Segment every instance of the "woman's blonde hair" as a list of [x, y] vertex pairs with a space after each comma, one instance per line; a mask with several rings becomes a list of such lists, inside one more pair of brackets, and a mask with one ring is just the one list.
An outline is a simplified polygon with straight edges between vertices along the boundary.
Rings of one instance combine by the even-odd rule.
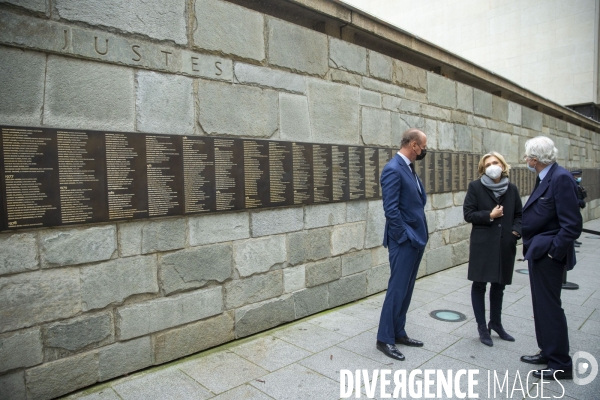
[[485, 165], [486, 159], [492, 156], [496, 157], [500, 162], [502, 166], [502, 176], [509, 176], [510, 165], [506, 161], [502, 155], [497, 152], [493, 151], [484, 155], [483, 155], [479, 162], [478, 167], [478, 172], [480, 177], [485, 174]]

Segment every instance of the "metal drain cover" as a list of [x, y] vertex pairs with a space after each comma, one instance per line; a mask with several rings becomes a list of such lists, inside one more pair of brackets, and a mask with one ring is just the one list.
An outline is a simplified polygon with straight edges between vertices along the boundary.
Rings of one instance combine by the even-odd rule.
[[528, 269], [519, 269], [515, 270], [515, 271], [522, 274], [527, 274], [528, 276], [529, 272]]
[[435, 310], [430, 313], [431, 317], [438, 320], [446, 322], [460, 322], [466, 320], [466, 316], [458, 311], [448, 310]]

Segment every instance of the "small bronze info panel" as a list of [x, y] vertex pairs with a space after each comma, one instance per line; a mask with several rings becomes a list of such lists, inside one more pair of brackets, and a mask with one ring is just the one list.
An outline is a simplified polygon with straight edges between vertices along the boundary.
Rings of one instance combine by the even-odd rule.
[[[102, 222], [165, 216], [193, 214], [381, 198], [379, 179], [382, 169], [397, 150], [389, 148], [198, 136], [167, 135], [1, 126], [0, 152], [2, 156], [0, 181], [2, 189], [0, 230]], [[464, 191], [470, 181], [477, 178], [479, 155], [462, 153], [429, 152], [427, 157], [417, 164], [417, 171], [428, 193]], [[522, 189], [531, 184], [531, 175], [517, 169], [511, 179]]]

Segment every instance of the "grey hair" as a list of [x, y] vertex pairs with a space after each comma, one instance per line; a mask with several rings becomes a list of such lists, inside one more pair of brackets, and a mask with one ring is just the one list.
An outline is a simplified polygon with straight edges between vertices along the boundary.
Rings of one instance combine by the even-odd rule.
[[557, 157], [558, 151], [553, 142], [550, 138], [543, 136], [538, 136], [529, 140], [525, 144], [525, 148], [526, 156], [531, 158], [535, 157], [541, 163], [547, 165], [552, 163], [556, 161]]
[[408, 146], [412, 141], [416, 141], [419, 146], [422, 142], [421, 137], [425, 135], [424, 134], [423, 132], [416, 128], [411, 128], [409, 129], [403, 133], [400, 144], [401, 149], [402, 148]]

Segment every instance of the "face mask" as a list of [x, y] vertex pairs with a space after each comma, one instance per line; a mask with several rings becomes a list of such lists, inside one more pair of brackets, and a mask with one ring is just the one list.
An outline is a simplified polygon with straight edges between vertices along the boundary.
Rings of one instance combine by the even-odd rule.
[[492, 165], [488, 167], [487, 167], [485, 171], [486, 175], [492, 179], [494, 180], [497, 179], [501, 176], [502, 172], [502, 168], [500, 166], [496, 165]]
[[527, 168], [531, 171], [535, 173], [537, 173], [537, 169], [536, 171], [535, 167], [533, 167], [528, 164], [527, 163]]
[[575, 179], [577, 183], [580, 183], [582, 179], [583, 178], [579, 177]]
[[423, 160], [421, 159], [425, 158], [427, 151], [427, 149], [421, 149], [421, 153], [420, 154], [416, 156], [416, 160]]

